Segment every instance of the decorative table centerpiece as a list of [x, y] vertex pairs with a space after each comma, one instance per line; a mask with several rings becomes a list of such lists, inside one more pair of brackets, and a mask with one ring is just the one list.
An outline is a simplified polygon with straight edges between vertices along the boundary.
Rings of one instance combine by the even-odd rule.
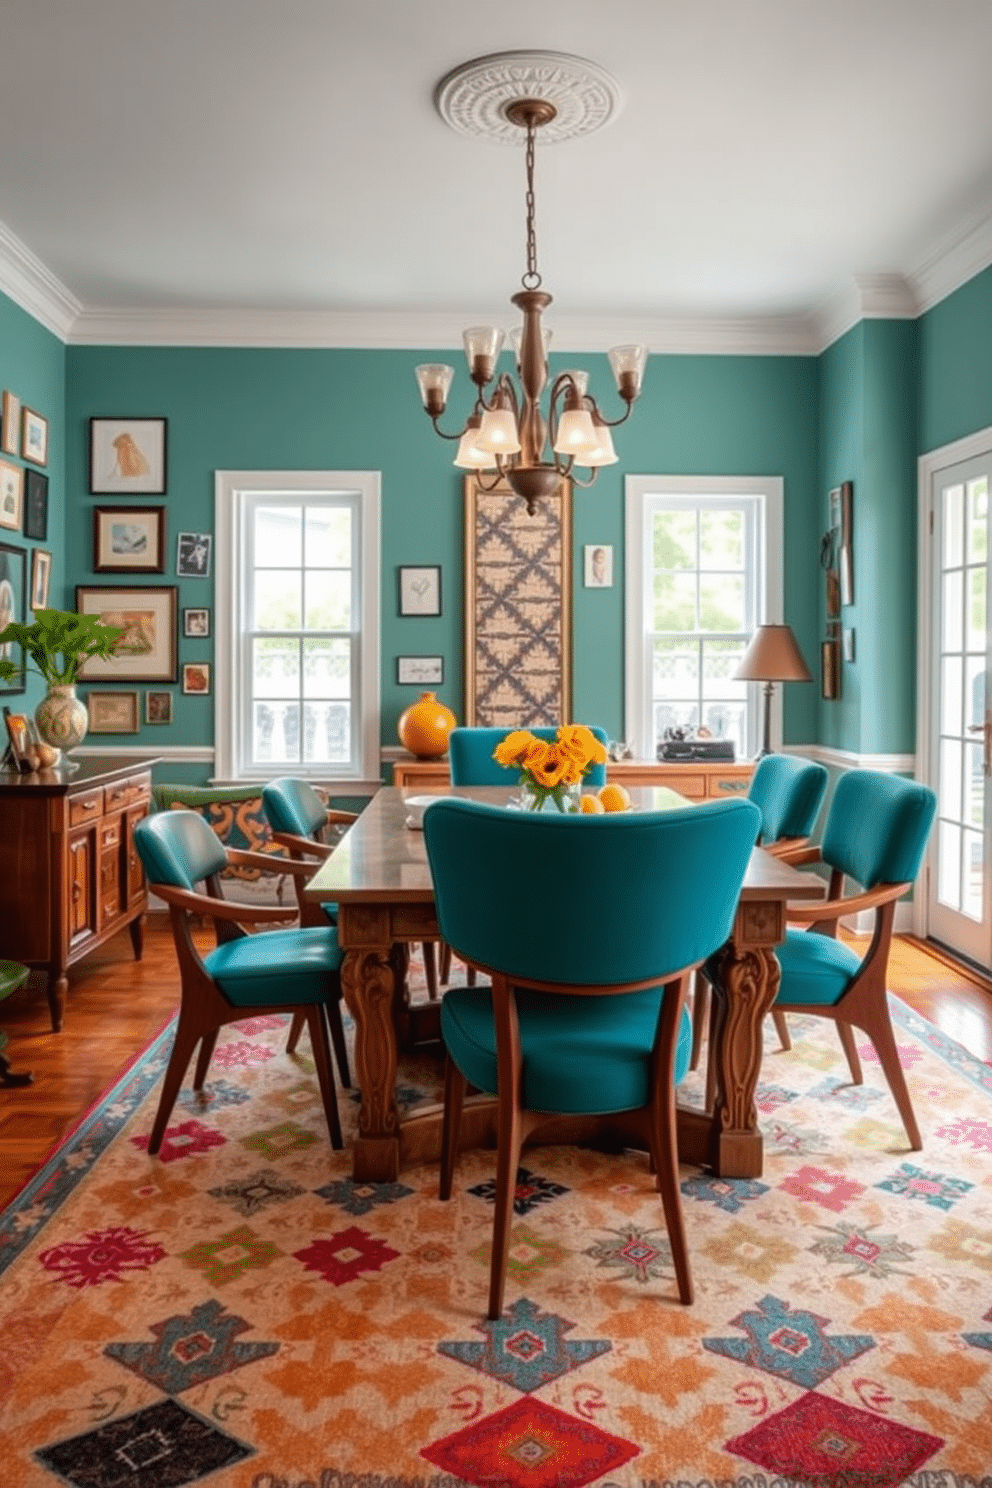
[[606, 763], [606, 748], [585, 725], [567, 724], [559, 727], [553, 741], [539, 739], [528, 730], [513, 730], [495, 749], [493, 757], [500, 765], [520, 768], [520, 807], [529, 811], [556, 810], [562, 813], [580, 812], [581, 786], [593, 765]]

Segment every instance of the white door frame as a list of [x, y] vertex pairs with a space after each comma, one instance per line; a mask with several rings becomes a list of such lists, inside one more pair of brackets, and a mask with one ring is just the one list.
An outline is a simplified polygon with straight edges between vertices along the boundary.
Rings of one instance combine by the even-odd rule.
[[[930, 742], [932, 639], [933, 618], [930, 613], [931, 577], [934, 536], [930, 529], [930, 516], [933, 475], [946, 467], [992, 453], [992, 427], [988, 427], [920, 456], [918, 463], [917, 669], [916, 754], [918, 779], [930, 781], [932, 765]], [[928, 915], [929, 894], [918, 889], [913, 898], [913, 933], [923, 939], [929, 934]], [[929, 875], [933, 867], [937, 836], [932, 832], [924, 862], [924, 873]]]

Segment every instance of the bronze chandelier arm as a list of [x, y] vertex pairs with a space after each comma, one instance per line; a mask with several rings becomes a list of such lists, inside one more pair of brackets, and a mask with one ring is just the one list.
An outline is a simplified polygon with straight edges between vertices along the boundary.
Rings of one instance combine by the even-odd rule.
[[609, 428], [614, 428], [624, 423], [631, 415], [634, 399], [627, 400], [625, 410], [621, 416], [614, 420], [610, 420], [603, 415], [595, 399], [587, 395], [585, 401], [594, 417], [594, 421], [598, 422]]

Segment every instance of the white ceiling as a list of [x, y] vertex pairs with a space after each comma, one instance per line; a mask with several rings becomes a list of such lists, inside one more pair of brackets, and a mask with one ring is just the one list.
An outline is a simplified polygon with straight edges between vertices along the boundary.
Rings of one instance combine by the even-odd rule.
[[205, 340], [239, 324], [261, 339], [322, 339], [333, 344], [450, 344], [462, 324], [516, 318], [507, 303], [524, 267], [522, 151], [453, 133], [435, 113], [431, 93], [442, 74], [473, 56], [506, 49], [552, 49], [590, 58], [617, 78], [624, 102], [616, 120], [597, 134], [537, 151], [538, 251], [558, 346], [593, 343], [644, 326], [649, 341], [705, 341], [705, 328], [766, 325], [769, 336], [866, 312], [911, 313], [992, 260], [992, 111], [988, 106], [991, 0], [534, 0], [431, 0], [0, 0], [0, 240], [8, 265], [0, 286], [45, 300], [68, 340], [131, 339], [157, 324], [164, 340], [197, 326]]

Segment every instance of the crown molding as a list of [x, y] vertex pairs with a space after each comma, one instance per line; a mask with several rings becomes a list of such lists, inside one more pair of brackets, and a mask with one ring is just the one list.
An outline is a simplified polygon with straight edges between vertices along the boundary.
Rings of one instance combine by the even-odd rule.
[[81, 303], [42, 262], [4, 223], [0, 222], [0, 290], [65, 343], [68, 339], [71, 328], [83, 308]]
[[992, 264], [992, 213], [984, 209], [973, 214], [953, 231], [944, 235], [927, 256], [917, 262], [910, 275], [916, 294], [919, 314], [928, 310]]
[[898, 274], [855, 274], [836, 295], [822, 306], [815, 318], [815, 354], [820, 354], [859, 322], [868, 319], [916, 319], [922, 310], [914, 281]]

